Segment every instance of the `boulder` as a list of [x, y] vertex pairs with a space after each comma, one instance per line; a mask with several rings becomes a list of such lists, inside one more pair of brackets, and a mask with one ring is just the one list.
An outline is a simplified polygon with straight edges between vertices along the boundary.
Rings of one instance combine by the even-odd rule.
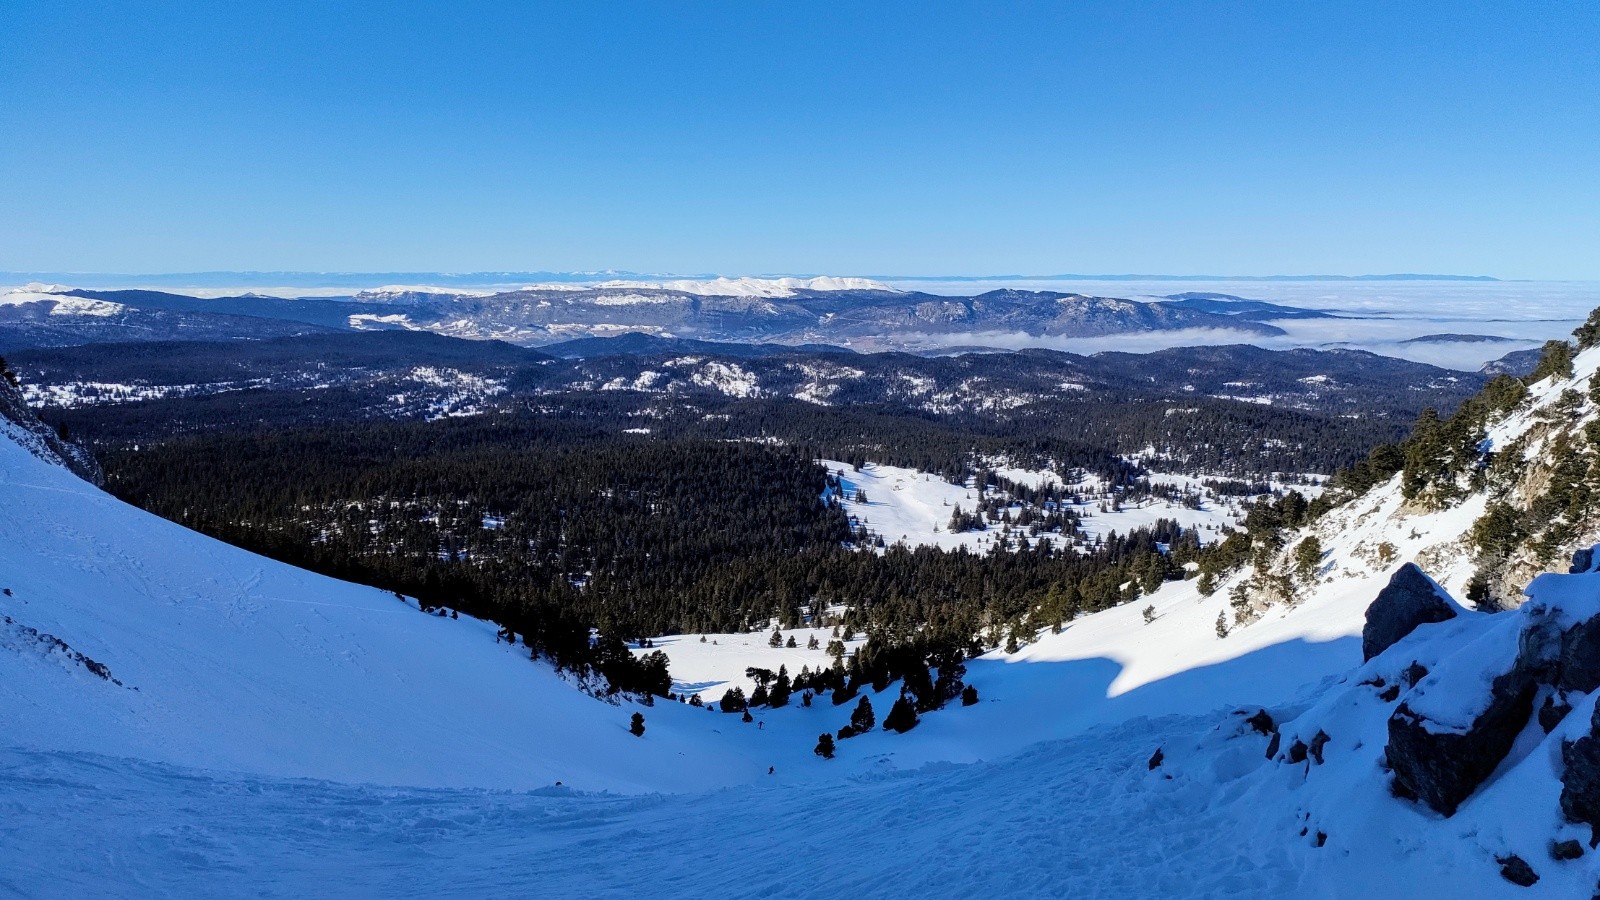
[[1559, 680], [1557, 685], [1561, 690], [1588, 693], [1600, 687], [1600, 618], [1592, 618], [1567, 630], [1560, 638], [1559, 665]]
[[1539, 877], [1528, 863], [1515, 854], [1496, 859], [1501, 865], [1501, 874], [1504, 879], [1513, 884], [1525, 887], [1531, 886], [1539, 881]]
[[1245, 720], [1254, 730], [1263, 735], [1272, 734], [1275, 730], [1275, 724], [1271, 715], [1265, 709], [1261, 709]]
[[1547, 734], [1554, 730], [1571, 710], [1571, 705], [1563, 700], [1559, 700], [1557, 695], [1551, 695], [1546, 697], [1538, 712], [1538, 720], [1542, 729]]
[[1568, 574], [1580, 574], [1594, 571], [1594, 547], [1584, 547], [1574, 552]]
[[1398, 569], [1368, 608], [1362, 636], [1363, 660], [1369, 660], [1408, 635], [1419, 625], [1448, 620], [1456, 615], [1454, 607], [1446, 594], [1412, 562]]
[[1532, 715], [1535, 681], [1516, 669], [1494, 678], [1487, 707], [1463, 730], [1439, 726], [1412, 710], [1408, 701], [1402, 702], [1389, 719], [1386, 758], [1398, 786], [1447, 817], [1494, 771]]
[[1581, 858], [1584, 852], [1582, 845], [1576, 840], [1566, 840], [1551, 843], [1550, 854], [1555, 861], [1568, 861]]
[[[1565, 817], [1570, 821], [1590, 825], [1594, 837], [1600, 837], [1600, 706], [1591, 719], [1590, 733], [1575, 741], [1564, 743], [1562, 750], [1563, 767], [1560, 806]], [[1591, 838], [1591, 847], [1597, 842]]]
[[1309, 749], [1309, 753], [1312, 759], [1319, 765], [1323, 764], [1323, 749], [1326, 744], [1330, 740], [1330, 736], [1320, 728], [1310, 743]]

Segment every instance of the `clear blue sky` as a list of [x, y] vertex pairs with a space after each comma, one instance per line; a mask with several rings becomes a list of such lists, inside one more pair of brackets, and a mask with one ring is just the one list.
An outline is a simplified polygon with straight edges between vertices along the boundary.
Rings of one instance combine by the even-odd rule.
[[1478, 273], [1517, 278], [1600, 278], [1600, 3], [1303, 3], [583, 2], [552, 3], [104, 2], [9, 0], [0, 5], [0, 270], [59, 271], [624, 269], [667, 272], [1002, 273]]

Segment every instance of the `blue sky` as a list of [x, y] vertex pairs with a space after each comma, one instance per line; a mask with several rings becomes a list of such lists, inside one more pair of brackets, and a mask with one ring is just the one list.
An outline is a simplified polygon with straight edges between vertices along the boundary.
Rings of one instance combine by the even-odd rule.
[[1600, 5], [1588, 2], [1475, 4], [701, 2], [441, 3], [150, 3], [7, 0], [0, 16], [0, 271], [624, 269], [659, 272], [906, 274], [1449, 272], [1519, 278], [1600, 279]]

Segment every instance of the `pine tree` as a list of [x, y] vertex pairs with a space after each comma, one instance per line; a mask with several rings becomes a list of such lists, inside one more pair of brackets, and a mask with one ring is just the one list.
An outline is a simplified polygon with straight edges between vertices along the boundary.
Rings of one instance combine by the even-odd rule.
[[919, 720], [913, 703], [907, 698], [902, 695], [894, 704], [884, 722], [883, 729], [903, 733], [909, 731], [917, 725]]
[[835, 744], [833, 735], [825, 732], [819, 735], [818, 741], [814, 751], [815, 754], [825, 759], [833, 759], [835, 754]]
[[807, 649], [810, 650], [817, 650], [820, 646], [818, 637], [813, 633], [808, 640]]
[[792, 634], [787, 637], [784, 647], [788, 649], [797, 649], [797, 643], [795, 638]]
[[978, 693], [975, 687], [969, 684], [965, 686], [961, 694], [962, 706], [968, 706], [974, 705], [979, 701]]
[[780, 673], [774, 682], [767, 701], [768, 705], [773, 708], [779, 708], [787, 705], [792, 691], [791, 680], [786, 671], [780, 667]]
[[1303, 581], [1309, 581], [1314, 578], [1321, 564], [1323, 553], [1323, 549], [1320, 541], [1314, 534], [1302, 540], [1295, 548], [1295, 565], [1297, 577]]
[[874, 712], [869, 697], [862, 696], [851, 716], [850, 727], [857, 733], [864, 733], [871, 730], [874, 726], [876, 721]]
[[1155, 608], [1152, 604], [1146, 606], [1142, 612], [1144, 623], [1148, 625], [1154, 621], [1155, 617]]
[[645, 732], [644, 716], [640, 712], [635, 712], [632, 716], [629, 729], [632, 734], [637, 737], [642, 737]]
[[783, 638], [777, 626], [774, 626], [773, 630], [768, 642], [770, 648], [780, 648], [783, 644]]
[[1229, 633], [1229, 626], [1226, 617], [1226, 612], [1220, 612], [1216, 624], [1216, 634], [1219, 639], [1226, 638]]
[[718, 703], [724, 713], [742, 712], [747, 709], [747, 702], [742, 687], [735, 686], [726, 692]]

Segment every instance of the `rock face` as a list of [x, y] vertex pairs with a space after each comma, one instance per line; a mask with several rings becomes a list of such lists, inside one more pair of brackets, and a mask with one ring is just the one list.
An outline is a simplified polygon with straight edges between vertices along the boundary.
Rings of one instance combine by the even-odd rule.
[[1414, 563], [1407, 563], [1398, 570], [1367, 610], [1362, 637], [1363, 659], [1368, 661], [1408, 635], [1419, 625], [1447, 620], [1457, 615], [1452, 604], [1437, 586]]
[[1588, 693], [1600, 687], [1600, 619], [1590, 619], [1575, 625], [1560, 637], [1559, 672], [1558, 686], [1561, 690]]
[[1487, 708], [1462, 732], [1441, 729], [1402, 702], [1388, 721], [1387, 760], [1398, 784], [1444, 816], [1452, 816], [1458, 807], [1496, 768], [1530, 718], [1536, 683], [1527, 673], [1514, 669], [1493, 680]]
[[1565, 817], [1570, 821], [1589, 824], [1596, 837], [1600, 837], [1600, 707], [1591, 720], [1590, 734], [1564, 745], [1562, 751], [1563, 767], [1560, 806]]
[[7, 423], [16, 430], [15, 436], [22, 445], [35, 455], [64, 466], [86, 480], [97, 485], [103, 483], [103, 473], [94, 458], [84, 448], [65, 439], [52, 428], [39, 421], [27, 404], [19, 390], [5, 378], [0, 377], [0, 425]]

